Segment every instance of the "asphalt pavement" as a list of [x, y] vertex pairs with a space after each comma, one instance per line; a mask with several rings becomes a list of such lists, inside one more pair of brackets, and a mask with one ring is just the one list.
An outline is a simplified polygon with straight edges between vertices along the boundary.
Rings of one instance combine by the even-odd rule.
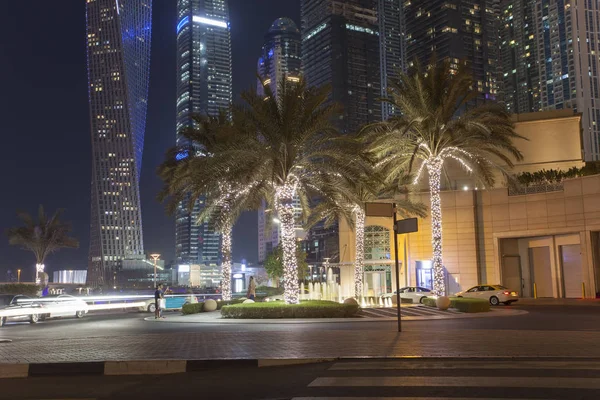
[[512, 359], [478, 359], [474, 360], [454, 359], [417, 359], [385, 360], [349, 360], [297, 366], [259, 368], [246, 366], [204, 369], [183, 374], [147, 376], [52, 377], [2, 380], [0, 399], [155, 399], [275, 399], [306, 400], [427, 399], [570, 399], [597, 400], [600, 396], [600, 358], [575, 362], [565, 359], [533, 359], [516, 361]]

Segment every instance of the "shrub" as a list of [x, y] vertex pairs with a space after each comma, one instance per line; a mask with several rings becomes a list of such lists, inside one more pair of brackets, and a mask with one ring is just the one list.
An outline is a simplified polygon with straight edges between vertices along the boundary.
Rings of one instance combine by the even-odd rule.
[[[200, 302], [198, 303], [187, 303], [182, 306], [182, 314], [187, 315], [201, 313], [205, 312], [204, 307], [204, 302]], [[229, 305], [240, 304], [244, 301], [242, 300], [231, 300], [229, 301], [217, 301], [217, 310], [221, 310], [223, 306]]]
[[204, 303], [202, 302], [198, 302], [200, 303], [187, 303], [182, 306], [182, 314], [184, 315], [195, 314], [203, 312]]
[[355, 316], [359, 309], [359, 305], [345, 304], [340, 304], [336, 302], [324, 301], [305, 301], [298, 304], [287, 304], [280, 302], [229, 305], [222, 308], [221, 313], [223, 318], [248, 319], [267, 319], [290, 318], [349, 318]]
[[37, 285], [18, 283], [8, 284], [0, 285], [0, 294], [9, 294], [18, 295], [20, 294], [28, 296], [37, 296], [41, 288]]
[[[463, 298], [458, 298], [454, 297], [450, 299], [451, 303], [450, 307], [466, 313], [470, 313], [485, 312], [490, 311], [490, 303], [486, 300], [481, 299]], [[433, 307], [437, 307], [435, 298], [428, 297], [423, 300], [423, 304], [427, 306]]]
[[256, 289], [256, 293], [262, 297], [268, 297], [278, 295], [282, 295], [284, 292], [284, 290], [281, 286], [281, 288], [266, 286], [258, 286]]

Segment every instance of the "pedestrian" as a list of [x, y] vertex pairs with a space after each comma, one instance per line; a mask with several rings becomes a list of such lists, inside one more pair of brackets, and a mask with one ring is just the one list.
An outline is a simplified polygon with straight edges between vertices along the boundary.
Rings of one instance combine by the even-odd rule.
[[251, 275], [249, 282], [247, 294], [247, 298], [251, 300], [253, 300], [255, 299], [256, 291], [256, 286], [253, 275], [252, 277]]
[[164, 299], [164, 295], [162, 289], [162, 284], [158, 284], [156, 288], [155, 295], [155, 319], [162, 318], [162, 306], [161, 308], [162, 299]]

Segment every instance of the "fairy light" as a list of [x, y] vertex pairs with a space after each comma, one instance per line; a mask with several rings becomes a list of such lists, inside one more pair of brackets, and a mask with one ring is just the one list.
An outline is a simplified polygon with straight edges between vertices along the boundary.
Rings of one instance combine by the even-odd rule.
[[276, 208], [280, 222], [281, 236], [281, 243], [283, 255], [283, 263], [284, 298], [287, 304], [295, 304], [299, 303], [298, 266], [296, 256], [296, 247], [295, 216], [294, 212], [293, 201], [296, 189], [296, 182], [292, 177], [291, 181], [277, 187], [275, 191], [275, 200]]
[[364, 241], [365, 219], [365, 211], [360, 207], [356, 205], [353, 209], [355, 217], [355, 244], [356, 252], [354, 273], [355, 289], [355, 298], [361, 298], [363, 295], [364, 263]]
[[222, 283], [221, 287], [222, 293], [222, 299], [226, 301], [231, 299], [232, 295], [231, 282], [232, 258], [232, 227], [231, 218], [226, 215], [222, 228], [222, 241], [221, 245], [222, 257]]
[[36, 264], [36, 276], [35, 280], [36, 284], [37, 285], [41, 284], [41, 280], [40, 276], [42, 272], [43, 273], [45, 269], [45, 265], [43, 264]]
[[435, 295], [442, 296], [445, 294], [445, 283], [442, 259], [442, 221], [441, 200], [440, 196], [443, 159], [439, 157], [429, 159], [426, 163], [429, 177], [430, 195], [431, 208], [430, 212], [432, 232], [432, 243], [433, 255], [432, 259], [433, 271], [433, 292]]

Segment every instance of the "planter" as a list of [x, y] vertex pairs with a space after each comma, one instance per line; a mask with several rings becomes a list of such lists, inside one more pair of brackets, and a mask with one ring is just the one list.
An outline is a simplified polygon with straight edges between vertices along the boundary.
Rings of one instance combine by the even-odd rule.
[[449, 297], [445, 296], [441, 296], [436, 299], [436, 305], [439, 310], [446, 310], [450, 307], [451, 303], [451, 301]]

